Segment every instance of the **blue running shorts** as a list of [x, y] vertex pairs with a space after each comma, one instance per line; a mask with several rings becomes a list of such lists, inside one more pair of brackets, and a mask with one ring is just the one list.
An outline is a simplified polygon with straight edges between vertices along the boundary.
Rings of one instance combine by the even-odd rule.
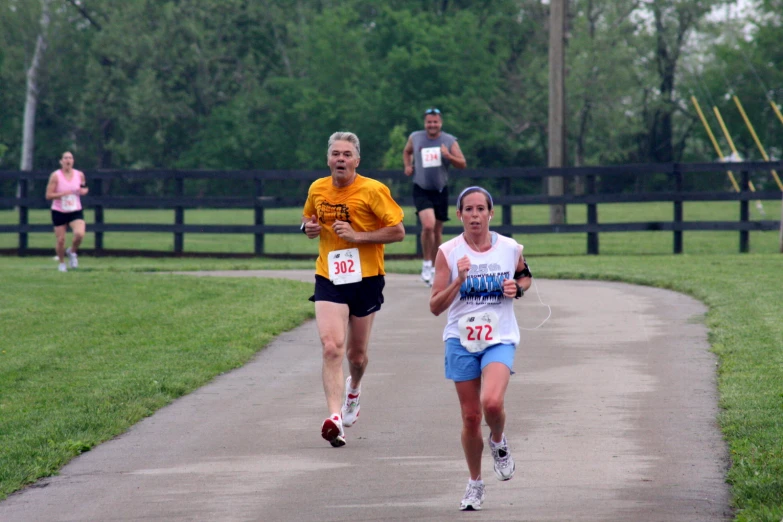
[[458, 338], [448, 338], [445, 343], [445, 378], [458, 382], [470, 380], [480, 377], [483, 370], [487, 365], [493, 362], [499, 362], [507, 366], [513, 375], [513, 363], [515, 355], [515, 345], [509, 344], [499, 344], [493, 345], [478, 353], [472, 353], [463, 347]]

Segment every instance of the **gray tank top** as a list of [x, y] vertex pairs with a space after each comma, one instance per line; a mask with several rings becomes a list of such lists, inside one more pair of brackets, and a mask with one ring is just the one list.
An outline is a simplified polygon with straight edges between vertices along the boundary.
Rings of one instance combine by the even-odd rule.
[[413, 159], [414, 169], [413, 182], [421, 188], [427, 190], [435, 190], [440, 191], [446, 186], [448, 179], [448, 169], [451, 163], [441, 157], [441, 143], [449, 149], [457, 140], [453, 135], [443, 132], [435, 139], [430, 139], [424, 129], [411, 134], [413, 149]]

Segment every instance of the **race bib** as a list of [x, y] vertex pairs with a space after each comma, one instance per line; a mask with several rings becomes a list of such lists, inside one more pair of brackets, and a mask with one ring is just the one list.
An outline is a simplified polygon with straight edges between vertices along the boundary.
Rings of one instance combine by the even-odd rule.
[[333, 251], [328, 254], [329, 277], [333, 284], [338, 285], [359, 282], [362, 280], [362, 271], [358, 247], [341, 250]]
[[421, 148], [422, 164], [424, 168], [435, 167], [440, 167], [442, 164], [441, 155], [441, 151], [440, 147], [431, 147], [427, 148]]
[[64, 212], [72, 212], [78, 210], [78, 199], [76, 195], [70, 194], [72, 195], [68, 195], [60, 197], [62, 210]]
[[484, 311], [473, 314], [467, 314], [461, 317], [458, 323], [461, 344], [470, 352], [475, 353], [483, 351], [487, 347], [498, 343], [496, 332], [498, 329], [498, 317], [496, 313], [491, 311]]

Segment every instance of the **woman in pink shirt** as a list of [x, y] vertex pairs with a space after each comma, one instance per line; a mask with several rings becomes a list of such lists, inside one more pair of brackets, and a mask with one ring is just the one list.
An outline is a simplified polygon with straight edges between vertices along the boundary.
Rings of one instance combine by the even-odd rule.
[[[73, 169], [74, 159], [71, 152], [65, 151], [60, 160], [61, 168], [51, 174], [49, 180], [46, 191], [46, 199], [52, 201], [51, 212], [56, 239], [56, 252], [59, 259], [59, 271], [66, 272], [65, 255], [68, 255], [71, 268], [77, 268], [78, 264], [77, 250], [83, 239], [86, 229], [80, 197], [87, 194], [86, 180], [83, 172]], [[66, 229], [69, 225], [73, 234], [71, 247], [65, 249]]]

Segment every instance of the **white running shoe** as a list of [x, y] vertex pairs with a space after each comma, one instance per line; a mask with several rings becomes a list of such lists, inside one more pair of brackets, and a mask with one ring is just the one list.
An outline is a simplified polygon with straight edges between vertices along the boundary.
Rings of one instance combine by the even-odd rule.
[[58, 271], [61, 272], [66, 272], [68, 271], [65, 263], [63, 262], [64, 263], [59, 263], [58, 267]]
[[464, 496], [460, 505], [460, 510], [481, 510], [483, 501], [485, 498], [485, 486], [483, 482], [477, 483], [473, 483], [469, 482]]
[[322, 437], [330, 443], [334, 447], [340, 447], [345, 445], [345, 441], [343, 425], [339, 415], [336, 414], [331, 417], [326, 419], [322, 424], [321, 433]]
[[359, 401], [360, 397], [360, 391], [354, 395], [349, 393], [351, 386], [351, 377], [348, 376], [345, 387], [345, 399], [341, 410], [342, 418], [342, 423], [344, 427], [351, 427], [357, 421], [360, 411], [360, 405]]
[[66, 250], [66, 255], [68, 256], [69, 260], [70, 267], [74, 269], [78, 268], [78, 256], [77, 254], [72, 252], [70, 247], [69, 246]]
[[489, 443], [494, 462], [494, 471], [498, 480], [503, 481], [510, 480], [513, 476], [515, 472], [515, 463], [508, 447], [506, 439], [504, 435], [501, 443], [497, 444], [492, 441], [491, 435], [490, 434]]
[[429, 283], [430, 281], [429, 269], [425, 266], [422, 267], [421, 276], [420, 275], [421, 279], [424, 283]]
[[428, 287], [432, 286], [435, 270], [434, 266], [422, 266], [421, 279]]

